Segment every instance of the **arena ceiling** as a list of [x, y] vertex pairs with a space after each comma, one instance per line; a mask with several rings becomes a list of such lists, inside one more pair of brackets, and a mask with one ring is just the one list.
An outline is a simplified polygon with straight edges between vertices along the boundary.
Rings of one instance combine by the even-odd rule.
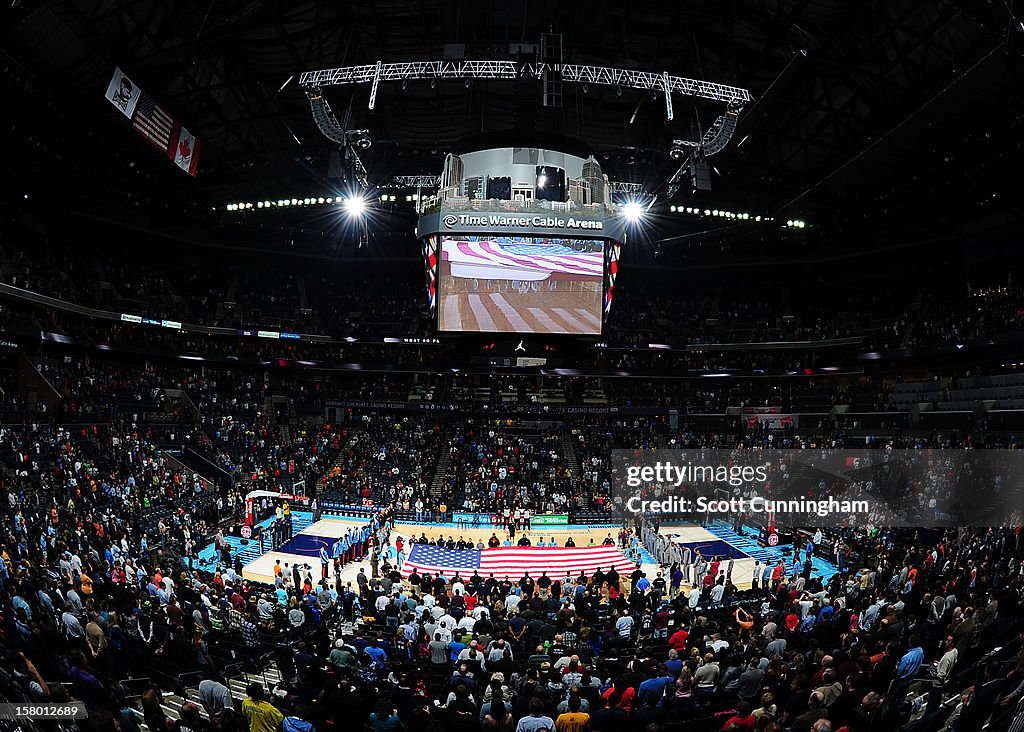
[[[749, 88], [754, 96], [729, 147], [713, 159], [712, 193], [702, 195], [747, 209], [808, 218], [863, 217], [916, 205], [923, 213], [958, 199], [967, 209], [984, 204], [1019, 161], [1024, 91], [1024, 67], [1014, 5], [1010, 0], [873, 0], [708, 0], [704, 2], [589, 3], [384, 1], [378, 2], [273, 2], [269, 0], [17, 0], [5, 4], [2, 43], [5, 80], [22, 94], [18, 110], [1, 113], [15, 126], [39, 124], [41, 140], [64, 161], [118, 175], [127, 165], [146, 180], [136, 185], [208, 209], [226, 202], [314, 193], [326, 187], [331, 152], [337, 148], [316, 129], [297, 76], [304, 70], [387, 61], [430, 60], [461, 52], [466, 59], [508, 59], [513, 44], [536, 43], [543, 32], [563, 33], [565, 62], [670, 73]], [[664, 197], [664, 182], [679, 165], [667, 156], [671, 139], [693, 136], [720, 114], [722, 105], [675, 97], [675, 121], [667, 123], [663, 99], [637, 90], [567, 84], [561, 109], [543, 108], [539, 82], [453, 81], [382, 84], [374, 111], [367, 110], [368, 86], [328, 88], [328, 98], [339, 117], [351, 109], [352, 126], [369, 128], [375, 144], [364, 156], [373, 183], [401, 174], [438, 173], [447, 148], [479, 133], [549, 132], [581, 139], [601, 156], [612, 179], [638, 182]], [[194, 132], [204, 145], [199, 174], [194, 182], [157, 157], [102, 97], [114, 67], [119, 66]]]

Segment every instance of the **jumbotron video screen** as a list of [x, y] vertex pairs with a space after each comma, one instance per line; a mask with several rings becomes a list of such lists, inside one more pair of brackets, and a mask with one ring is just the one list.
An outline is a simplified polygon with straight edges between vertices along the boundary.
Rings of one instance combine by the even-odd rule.
[[584, 239], [455, 235], [442, 237], [439, 285], [439, 330], [447, 332], [482, 332], [597, 335], [601, 333], [604, 277], [605, 241]]

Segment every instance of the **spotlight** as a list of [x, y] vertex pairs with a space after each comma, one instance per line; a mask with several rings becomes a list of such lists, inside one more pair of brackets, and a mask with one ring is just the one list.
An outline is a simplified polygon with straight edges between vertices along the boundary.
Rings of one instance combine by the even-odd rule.
[[327, 197], [326, 199], [326, 203], [328, 204], [332, 204], [333, 202], [333, 197]]
[[685, 156], [685, 152], [682, 147], [677, 145], [673, 145], [670, 149], [669, 154], [670, 158], [675, 161], [681, 161]]
[[366, 209], [366, 200], [360, 195], [353, 195], [344, 199], [343, 206], [346, 213], [351, 217], [357, 218], [362, 216]]
[[671, 205], [669, 208], [670, 212], [674, 213], [677, 211], [677, 207], [675, 205]]
[[257, 208], [261, 208], [260, 209], [264, 207], [264, 205], [262, 201], [258, 201], [260, 202], [257, 202]]
[[707, 209], [704, 209], [703, 211], [703, 215], [706, 216], [707, 216], [711, 215], [711, 211]]
[[639, 203], [635, 201], [629, 201], [622, 206], [622, 212], [628, 222], [635, 224], [640, 222], [644, 217], [645, 211], [643, 206]]
[[325, 198], [323, 197], [319, 197], [317, 201], [320, 204], [324, 204], [325, 202]]

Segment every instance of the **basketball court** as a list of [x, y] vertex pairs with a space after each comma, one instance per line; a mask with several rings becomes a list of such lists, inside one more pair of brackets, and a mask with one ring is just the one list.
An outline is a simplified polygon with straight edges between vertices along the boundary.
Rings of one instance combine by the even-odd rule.
[[[699, 552], [706, 558], [719, 557], [722, 561], [722, 569], [727, 569], [729, 559], [733, 560], [732, 580], [738, 589], [750, 589], [755, 562], [774, 564], [782, 558], [790, 572], [790, 546], [762, 546], [748, 535], [756, 530], [744, 526], [744, 533], [738, 534], [724, 522], [713, 522], [705, 527], [692, 524], [662, 525], [659, 532], [678, 544]], [[280, 560], [281, 566], [307, 565], [315, 583], [320, 580], [321, 569], [319, 554], [322, 545], [331, 550], [335, 541], [349, 529], [363, 526], [366, 520], [341, 517], [324, 517], [300, 531], [277, 549], [258, 556], [244, 565], [242, 575], [248, 579], [273, 585], [275, 563]], [[485, 545], [494, 534], [504, 543], [507, 531], [489, 525], [467, 526], [450, 523], [397, 523], [392, 538], [401, 537], [407, 545], [414, 538], [465, 540], [475, 545], [480, 542]], [[570, 536], [578, 547], [601, 544], [609, 535], [617, 543], [619, 528], [613, 525], [571, 526], [543, 526], [527, 532], [517, 531], [515, 541], [525, 534], [535, 546], [542, 539], [548, 544], [553, 539], [561, 547]], [[340, 579], [344, 582], [353, 582], [361, 567], [370, 572], [370, 562], [365, 559], [358, 562], [350, 562], [342, 569]], [[813, 574], [827, 580], [839, 570], [821, 557], [814, 557]], [[644, 551], [642, 569], [652, 579], [662, 568]], [[333, 561], [329, 568], [329, 578], [333, 581], [335, 577]]]
[[728, 560], [733, 559], [732, 581], [738, 589], [750, 589], [753, 570], [757, 558], [751, 556], [729, 541], [729, 537], [722, 537], [703, 527], [692, 525], [682, 525], [680, 526], [661, 526], [659, 533], [669, 538], [678, 545], [688, 548], [693, 552], [699, 551], [702, 556], [708, 560], [718, 556], [722, 561], [722, 569], [727, 570]]
[[[705, 527], [692, 524], [662, 525], [658, 532], [670, 538], [679, 545], [688, 547], [692, 551], [699, 551], [705, 559], [717, 556], [722, 559], [724, 569], [731, 558], [734, 562], [732, 580], [738, 589], [750, 589], [753, 572], [756, 562], [760, 561], [761, 567], [767, 564], [774, 565], [781, 559], [785, 563], [787, 574], [792, 575], [792, 545], [763, 546], [750, 536], [757, 534], [757, 528], [744, 525], [742, 533], [738, 533], [725, 522], [711, 522]], [[839, 570], [821, 556], [814, 556], [812, 564], [812, 575], [826, 582]]]
[[[299, 532], [277, 549], [263, 554], [243, 567], [242, 576], [251, 580], [273, 584], [275, 563], [280, 560], [281, 566], [309, 565], [314, 582], [319, 581], [321, 570], [319, 555], [321, 545], [331, 549], [335, 541], [350, 528], [363, 526], [366, 521], [339, 517], [321, 519]], [[419, 538], [425, 534], [428, 539], [462, 539], [475, 545], [479, 542], [487, 543], [493, 533], [503, 542], [508, 533], [503, 529], [495, 529], [490, 526], [465, 527], [450, 523], [397, 523], [391, 538], [401, 537], [408, 545], [412, 537]], [[619, 528], [604, 526], [543, 526], [531, 531], [516, 533], [515, 541], [525, 534], [535, 546], [542, 538], [549, 543], [553, 537], [560, 547], [570, 536], [578, 548], [601, 543], [610, 535], [617, 542]], [[369, 560], [348, 563], [341, 571], [341, 581], [353, 581], [361, 566], [369, 569]], [[652, 576], [658, 569], [654, 564], [645, 564], [642, 568]], [[335, 576], [332, 562], [329, 577], [333, 580]]]

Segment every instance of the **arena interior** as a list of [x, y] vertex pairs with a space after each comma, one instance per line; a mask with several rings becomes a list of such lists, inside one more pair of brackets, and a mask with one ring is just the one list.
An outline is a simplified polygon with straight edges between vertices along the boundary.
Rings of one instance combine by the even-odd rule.
[[6, 730], [160, 732], [1024, 732], [1024, 338], [1021, 168], [1024, 163], [1024, 4], [1016, 0], [505, 3], [188, 0], [13, 0], [0, 6], [0, 136], [7, 154], [0, 217], [0, 726]]

